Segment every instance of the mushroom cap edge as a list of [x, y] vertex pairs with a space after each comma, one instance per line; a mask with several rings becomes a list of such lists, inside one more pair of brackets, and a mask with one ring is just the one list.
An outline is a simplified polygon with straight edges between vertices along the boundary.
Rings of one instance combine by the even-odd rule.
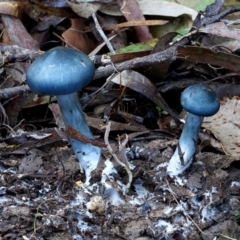
[[202, 84], [197, 84], [190, 86], [183, 91], [181, 95], [180, 101], [182, 106], [186, 111], [199, 116], [211, 116], [218, 112], [218, 111], [220, 107], [220, 102], [216, 94], [208, 85]]
[[94, 76], [95, 72], [95, 67], [93, 63], [88, 56], [81, 52], [77, 50], [71, 49], [64, 47], [56, 47], [49, 50], [42, 55], [37, 58], [30, 66], [27, 71], [26, 78], [27, 83], [32, 91], [38, 94], [47, 95], [64, 95], [76, 92], [83, 88], [91, 82]]

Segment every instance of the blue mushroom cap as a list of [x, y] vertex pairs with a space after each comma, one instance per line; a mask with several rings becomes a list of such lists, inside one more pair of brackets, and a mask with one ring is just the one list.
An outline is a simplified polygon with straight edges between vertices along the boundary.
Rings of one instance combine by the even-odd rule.
[[63, 47], [57, 47], [48, 51], [39, 57], [32, 63], [27, 72], [26, 77], [27, 83], [32, 91], [38, 94], [53, 95], [64, 95], [79, 91], [81, 89], [87, 85], [91, 82], [94, 76], [95, 72], [95, 68], [93, 63], [88, 56], [83, 53], [79, 51]]
[[211, 116], [218, 112], [218, 111], [220, 107], [220, 102], [216, 95], [216, 93], [208, 86], [204, 84], [197, 84], [189, 87], [184, 90], [182, 94], [180, 99], [182, 107], [188, 112], [189, 112], [195, 115], [202, 116]]

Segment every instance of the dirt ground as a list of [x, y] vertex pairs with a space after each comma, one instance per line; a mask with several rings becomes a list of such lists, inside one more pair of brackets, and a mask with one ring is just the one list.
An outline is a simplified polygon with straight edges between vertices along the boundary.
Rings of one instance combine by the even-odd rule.
[[[124, 15], [119, 18], [100, 12], [98, 17], [103, 29], [99, 31], [97, 22], [93, 20], [91, 11], [89, 16], [76, 15], [77, 4], [73, 6], [73, 10], [65, 4], [79, 1], [37, 1], [1, 1], [13, 6], [1, 9], [0, 80], [0, 240], [151, 240], [207, 240], [240, 239], [240, 184], [239, 119], [226, 118], [239, 110], [233, 111], [239, 102], [240, 87], [239, 82], [239, 30], [236, 26], [240, 17], [221, 20], [229, 14], [239, 12], [239, 6], [221, 13], [224, 1], [217, 1], [200, 13], [190, 8], [194, 15], [184, 12], [177, 17], [173, 16], [150, 18], [146, 15], [147, 23], [143, 17], [140, 24], [136, 29], [135, 15], [131, 15], [131, 20], [127, 14], [131, 9], [123, 9], [127, 3], [136, 1], [104, 1], [114, 2]], [[61, 117], [55, 109], [48, 110], [49, 104], [56, 103], [56, 98], [32, 93], [25, 82], [27, 69], [36, 58], [53, 47], [66, 45], [92, 55], [96, 70], [93, 81], [79, 93], [79, 98], [88, 123], [96, 139], [105, 146], [106, 129], [102, 127], [110, 120], [112, 124], [108, 136], [112, 152], [103, 146], [101, 160], [97, 168], [92, 172], [90, 184], [85, 184], [85, 174], [80, 171], [80, 165], [71, 148], [61, 124]], [[190, 167], [182, 174], [176, 177], [171, 177], [166, 174], [167, 165], [176, 148], [183, 125], [179, 120], [185, 117], [180, 115], [182, 108], [179, 101], [181, 93], [188, 86], [204, 82], [213, 88], [221, 100], [225, 97], [225, 103], [234, 99], [221, 113], [224, 119], [210, 121], [207, 128], [202, 126], [197, 144], [197, 152]], [[135, 43], [144, 43], [152, 37], [147, 26], [155, 20], [159, 23], [159, 19], [164, 20], [160, 25], [168, 27], [161, 36], [155, 37], [155, 45], [147, 48], [138, 48], [134, 53], [124, 48]], [[117, 37], [112, 42], [115, 49], [123, 48], [127, 51], [116, 53], [103, 46], [113, 36]], [[222, 139], [218, 139], [210, 129], [212, 124], [220, 126]], [[185, 20], [189, 29], [186, 36], [177, 34], [179, 24], [185, 30]], [[223, 121], [232, 123], [230, 131], [222, 128]], [[116, 158], [123, 162], [129, 162], [129, 170], [116, 162]], [[147, 4], [147, 10], [156, 10], [146, 1], [140, 1]], [[227, 145], [232, 140], [227, 153], [222, 145]], [[134, 6], [137, 17], [141, 11]], [[59, 2], [64, 3], [63, 7], [57, 7]], [[133, 178], [129, 183], [129, 171]], [[111, 7], [104, 3], [105, 8]], [[111, 28], [106, 28], [109, 22]], [[178, 35], [178, 41], [173, 40]], [[115, 54], [107, 55], [110, 51]], [[238, 154], [231, 154], [235, 150]]]
[[[106, 183], [110, 184], [116, 191], [115, 195], [107, 191], [105, 186], [99, 182], [94, 183], [91, 187], [85, 187], [81, 184], [84, 180], [84, 174], [80, 173], [79, 164], [76, 159], [66, 141], [57, 140], [53, 143], [43, 142], [34, 139], [26, 132], [7, 140], [8, 148], [3, 148], [0, 164], [1, 177], [0, 182], [0, 204], [1, 218], [0, 225], [1, 239], [136, 239], [140, 240], [155, 239], [205, 239], [240, 239], [240, 228], [238, 224], [240, 220], [239, 195], [240, 186], [239, 177], [239, 158], [229, 157], [222, 154], [203, 151], [197, 154], [191, 167], [180, 178], [172, 179], [165, 174], [166, 163], [172, 155], [176, 142], [174, 138], [168, 141], [164, 140], [139, 141], [132, 144], [126, 149], [133, 173], [133, 181], [129, 192], [124, 195], [121, 190], [128, 178], [126, 172], [123, 168], [116, 165], [112, 159], [105, 159], [104, 168], [111, 168], [116, 170], [109, 174]], [[96, 204], [103, 203], [103, 210], [95, 209], [91, 212], [87, 207], [93, 196], [99, 196]], [[35, 131], [36, 135], [45, 135], [46, 131]], [[21, 142], [22, 146], [15, 149], [16, 144]], [[28, 144], [24, 148], [24, 142]]]

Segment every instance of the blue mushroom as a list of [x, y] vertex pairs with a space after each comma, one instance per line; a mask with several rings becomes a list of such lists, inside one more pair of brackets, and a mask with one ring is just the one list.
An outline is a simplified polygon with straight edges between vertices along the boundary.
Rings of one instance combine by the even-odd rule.
[[[32, 63], [27, 72], [26, 77], [27, 83], [32, 91], [38, 94], [45, 95], [56, 95], [58, 103], [60, 107], [65, 125], [70, 126], [90, 138], [94, 138], [87, 124], [78, 99], [77, 91], [83, 88], [91, 82], [95, 73], [95, 68], [93, 63], [87, 55], [79, 51], [63, 47], [57, 47], [48, 51], [39, 57]], [[81, 169], [84, 169], [86, 176], [86, 183], [89, 182], [91, 171], [95, 169], [98, 163], [101, 153], [100, 148], [88, 143], [83, 143], [73, 138], [69, 137], [70, 142], [75, 153], [80, 163]]]
[[196, 149], [197, 139], [198, 141], [198, 136], [202, 122], [205, 116], [211, 116], [217, 113], [220, 107], [220, 102], [215, 93], [210, 87], [204, 84], [197, 84], [189, 87], [184, 90], [181, 96], [181, 104], [183, 109], [187, 111], [187, 116], [185, 124], [181, 135], [179, 141], [178, 145], [168, 165], [167, 170], [168, 175], [172, 177], [182, 173], [189, 167], [192, 162]]

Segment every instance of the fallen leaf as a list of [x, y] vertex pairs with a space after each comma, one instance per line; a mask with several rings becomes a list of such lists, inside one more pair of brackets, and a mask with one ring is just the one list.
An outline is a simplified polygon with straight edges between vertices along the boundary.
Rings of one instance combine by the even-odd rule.
[[221, 22], [217, 22], [203, 27], [199, 29], [199, 32], [207, 33], [212, 34], [218, 36], [230, 38], [238, 40], [240, 40], [240, 30], [236, 28], [231, 28], [227, 27], [225, 23]]
[[[144, 16], [145, 15], [156, 16], [175, 17], [175, 18], [180, 16], [184, 14], [189, 15], [193, 21], [195, 19], [198, 13], [198, 12], [188, 7], [179, 4], [174, 2], [161, 1], [157, 0], [137, 0], [140, 9]], [[121, 16], [122, 14], [118, 6], [114, 5], [111, 5], [104, 8], [104, 6], [99, 10], [103, 12], [106, 14], [117, 16]]]
[[174, 184], [170, 184], [171, 189], [174, 193], [175, 194], [179, 197], [183, 197], [190, 198], [195, 196], [195, 194], [190, 190], [185, 187], [181, 186], [177, 186]]
[[[140, 131], [144, 131], [148, 130], [144, 127], [142, 126], [137, 126], [119, 122], [111, 121], [111, 131], [134, 131], [138, 132]], [[51, 104], [49, 107], [52, 112], [53, 112], [56, 123], [58, 126], [59, 127], [63, 129], [65, 127], [64, 123], [62, 119], [62, 115], [58, 104]], [[89, 126], [99, 130], [100, 131], [102, 130], [103, 132], [104, 124], [102, 119], [90, 117], [86, 116], [86, 120]]]
[[31, 0], [31, 4], [35, 7], [35, 5], [40, 9], [45, 12], [49, 13], [49, 14], [61, 17], [75, 18], [77, 16], [73, 10], [69, 7], [68, 3], [64, 0], [54, 0], [56, 1], [50, 0]]
[[38, 150], [34, 149], [32, 150], [30, 150], [30, 155], [29, 155], [25, 157], [21, 160], [21, 163], [19, 167], [19, 173], [25, 173], [34, 172], [38, 171], [42, 164], [42, 160], [44, 156], [45, 157], [46, 154]]
[[169, 21], [165, 20], [132, 20], [134, 21], [130, 21], [117, 24], [111, 25], [107, 25], [109, 26], [104, 27], [104, 30], [109, 30], [107, 31], [113, 30], [117, 28], [124, 28], [138, 26], [148, 26], [163, 25], [167, 23]]
[[[204, 11], [206, 7], [207, 6], [213, 3], [216, 0], [178, 0], [177, 3], [188, 7], [193, 9], [197, 11]], [[176, 2], [176, 0], [168, 0], [166, 1], [172, 2]]]
[[[21, 20], [15, 17], [7, 15], [2, 15], [2, 20], [9, 38], [11, 46], [12, 45], [17, 45], [24, 48], [32, 50], [39, 50], [39, 48], [38, 44], [31, 36], [27, 31], [23, 24], [22, 24]], [[17, 96], [11, 100], [6, 109], [7, 114], [9, 118], [9, 123], [11, 126], [15, 126], [17, 121], [18, 115], [20, 111], [24, 105], [30, 102], [33, 96], [33, 93], [28, 94], [30, 95], [24, 96]], [[23, 74], [25, 73], [30, 64], [31, 63], [23, 62], [16, 62], [15, 67], [8, 70], [10, 75], [15, 79], [13, 80], [18, 80], [19, 82], [24, 80]]]
[[93, 12], [97, 12], [100, 9], [101, 5], [100, 3], [91, 3], [83, 2], [79, 3], [77, 2], [73, 2], [68, 0], [66, 1], [72, 9], [78, 16], [82, 17], [87, 18], [91, 16]]
[[38, 50], [39, 48], [38, 44], [31, 36], [27, 31], [23, 24], [22, 24], [21, 20], [15, 17], [6, 15], [2, 15], [2, 20], [4, 24], [6, 30], [8, 34], [8, 36], [10, 40], [10, 44], [15, 45], [17, 45], [24, 48], [34, 50]]
[[151, 81], [148, 78], [141, 74], [135, 71], [131, 70], [125, 70], [120, 73], [116, 74], [111, 80], [113, 82], [120, 85], [125, 86], [133, 90], [142, 94], [148, 98], [152, 101], [158, 106], [159, 106], [164, 110], [166, 111], [176, 119], [178, 119], [178, 115], [170, 108], [158, 90], [155, 85], [153, 85]]
[[201, 47], [197, 47], [187, 46], [181, 47], [181, 45], [178, 49], [177, 59], [178, 58], [179, 59], [197, 63], [205, 63], [226, 68], [227, 69], [232, 70], [235, 72], [239, 72], [240, 58], [236, 55], [219, 51], [214, 51], [210, 49]]
[[28, 1], [24, 0], [18, 1], [11, 1], [7, 0], [5, 1], [1, 1], [0, 4], [0, 14], [6, 14], [11, 16], [20, 17], [22, 14], [23, 10], [26, 5]]
[[85, 26], [83, 18], [74, 18], [76, 19], [71, 19], [71, 27], [62, 34], [62, 36], [66, 42], [66, 44], [76, 48], [80, 50], [86, 54], [93, 50], [94, 46], [93, 40], [89, 38], [87, 34], [84, 30], [84, 26]]
[[202, 126], [212, 132], [218, 139], [221, 143], [225, 153], [232, 156], [236, 156], [240, 155], [240, 133], [239, 135], [240, 127], [240, 111], [239, 113], [240, 105], [240, 97], [235, 97], [231, 98], [223, 98], [221, 101], [221, 105], [220, 109], [218, 113], [210, 117], [205, 118], [203, 122]]
[[[145, 19], [144, 15], [143, 15], [141, 10], [136, 0], [131, 0], [125, 1], [121, 0], [117, 0], [118, 3], [120, 7], [120, 9], [125, 18], [129, 21], [139, 20], [144, 21]], [[149, 27], [141, 25], [143, 26], [135, 26], [134, 29], [137, 37], [140, 42], [145, 41], [152, 39], [152, 36], [150, 32], [149, 31]]]

